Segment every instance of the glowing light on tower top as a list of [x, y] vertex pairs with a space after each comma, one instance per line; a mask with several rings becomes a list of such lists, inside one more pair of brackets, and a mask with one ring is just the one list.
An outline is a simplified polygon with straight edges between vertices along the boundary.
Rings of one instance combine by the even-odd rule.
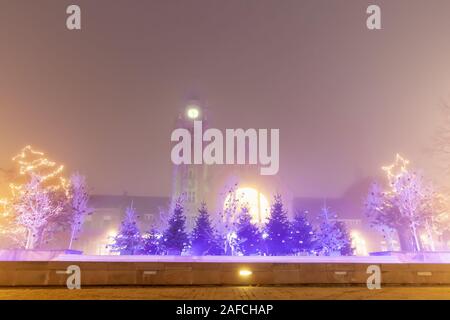
[[188, 118], [194, 120], [198, 119], [200, 115], [199, 107], [197, 105], [191, 104], [192, 105], [188, 105], [186, 113]]

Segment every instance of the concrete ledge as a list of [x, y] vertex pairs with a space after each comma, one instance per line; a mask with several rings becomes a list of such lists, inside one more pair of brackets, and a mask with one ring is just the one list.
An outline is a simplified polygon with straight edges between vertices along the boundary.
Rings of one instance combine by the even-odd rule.
[[[57, 271], [65, 271], [69, 265], [78, 265], [81, 270], [81, 286], [156, 285], [303, 285], [307, 284], [328, 285], [344, 284], [353, 285], [365, 285], [369, 276], [366, 272], [368, 266], [372, 264], [360, 263], [274, 263], [235, 262], [221, 263], [197, 262], [113, 262], [109, 263], [99, 262], [66, 261], [34, 262], [8, 262], [0, 262], [0, 286], [65, 286], [68, 275]], [[382, 272], [382, 284], [397, 285], [450, 285], [450, 264], [385, 264], [379, 264]], [[239, 275], [241, 270], [246, 270], [252, 273], [247, 276]]]
[[432, 261], [435, 263], [448, 263], [450, 260], [450, 251], [415, 252], [389, 251], [382, 252], [371, 252], [369, 256], [384, 257], [389, 256], [393, 257], [397, 257], [400, 262], [419, 263], [424, 262], [428, 262]]
[[17, 249], [13, 250], [7, 249], [9, 250], [0, 249], [0, 261], [48, 261], [56, 259], [60, 256], [82, 255], [82, 251], [70, 250], [33, 250]]

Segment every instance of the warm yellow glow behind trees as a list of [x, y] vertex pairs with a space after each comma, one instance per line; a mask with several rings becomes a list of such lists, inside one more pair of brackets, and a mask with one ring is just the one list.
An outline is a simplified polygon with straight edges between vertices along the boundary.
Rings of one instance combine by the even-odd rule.
[[[247, 207], [252, 217], [252, 223], [264, 223], [269, 216], [270, 212], [270, 206], [268, 201], [266, 197], [261, 193], [257, 189], [249, 187], [242, 187], [244, 188], [239, 188], [235, 191], [234, 196], [238, 205], [236, 215], [241, 211], [242, 207]], [[233, 195], [228, 195], [225, 201], [224, 205], [225, 209], [230, 202], [230, 197]], [[237, 217], [232, 217], [233, 221]]]

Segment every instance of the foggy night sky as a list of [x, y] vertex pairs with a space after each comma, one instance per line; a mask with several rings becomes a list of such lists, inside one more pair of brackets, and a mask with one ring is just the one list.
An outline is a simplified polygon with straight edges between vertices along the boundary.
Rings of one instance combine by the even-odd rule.
[[[380, 174], [380, 166], [392, 163], [396, 152], [400, 152], [432, 178], [440, 178], [435, 161], [426, 149], [432, 142], [432, 136], [439, 123], [439, 105], [450, 96], [450, 1], [359, 1], [248, 0], [48, 1], [0, 0], [0, 168], [11, 167], [11, 157], [27, 144], [46, 152], [51, 159], [66, 164], [69, 172], [77, 170], [86, 174], [94, 193], [152, 195], [169, 196], [171, 180], [170, 136], [175, 120], [189, 94], [194, 93], [208, 103], [210, 125], [217, 128], [280, 128], [280, 176], [297, 196], [339, 196], [355, 179]], [[65, 26], [66, 6], [77, 3], [82, 9], [82, 31], [68, 31]], [[381, 5], [383, 31], [366, 30], [366, 9], [369, 4]]]

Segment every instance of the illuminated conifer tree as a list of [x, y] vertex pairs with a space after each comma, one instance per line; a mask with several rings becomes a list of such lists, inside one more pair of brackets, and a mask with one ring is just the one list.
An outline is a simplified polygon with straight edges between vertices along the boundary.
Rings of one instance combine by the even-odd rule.
[[262, 240], [262, 235], [260, 231], [256, 225], [252, 223], [252, 217], [249, 212], [248, 208], [243, 207], [240, 212], [236, 223], [235, 224], [237, 247], [238, 250], [241, 254], [246, 256], [251, 255], [257, 255], [261, 254]]
[[219, 255], [223, 253], [218, 236], [216, 231], [212, 225], [209, 214], [206, 207], [206, 203], [202, 203], [202, 204], [198, 211], [199, 213], [196, 219], [195, 225], [191, 235], [191, 250], [192, 254], [197, 255]]
[[315, 245], [315, 234], [312, 226], [306, 217], [306, 213], [299, 212], [295, 214], [293, 222], [291, 223], [290, 234], [289, 241], [290, 239], [290, 245], [294, 254], [307, 253], [313, 252]]
[[114, 238], [114, 242], [111, 246], [112, 250], [120, 253], [120, 255], [135, 255], [143, 253], [143, 241], [139, 230], [137, 224], [137, 219], [135, 210], [131, 204], [126, 210], [125, 215], [120, 227], [118, 234]]
[[290, 229], [289, 231], [290, 224], [287, 217], [287, 214], [283, 206], [282, 200], [280, 195], [276, 195], [274, 198], [274, 201], [271, 207], [270, 217], [269, 218], [265, 229], [267, 236], [265, 242], [267, 246], [268, 252], [271, 255], [285, 255], [290, 253], [289, 243], [289, 239]]
[[149, 230], [151, 231], [146, 232], [143, 236], [143, 250], [144, 254], [149, 255], [158, 255], [162, 254], [163, 250], [162, 249], [162, 238], [163, 236], [157, 229], [153, 228]]
[[184, 210], [182, 198], [180, 196], [175, 202], [173, 213], [168, 222], [168, 226], [163, 235], [163, 245], [167, 254], [174, 255], [181, 255], [181, 254], [185, 248], [189, 247], [189, 240], [188, 235], [186, 232], [186, 218], [184, 214]]

